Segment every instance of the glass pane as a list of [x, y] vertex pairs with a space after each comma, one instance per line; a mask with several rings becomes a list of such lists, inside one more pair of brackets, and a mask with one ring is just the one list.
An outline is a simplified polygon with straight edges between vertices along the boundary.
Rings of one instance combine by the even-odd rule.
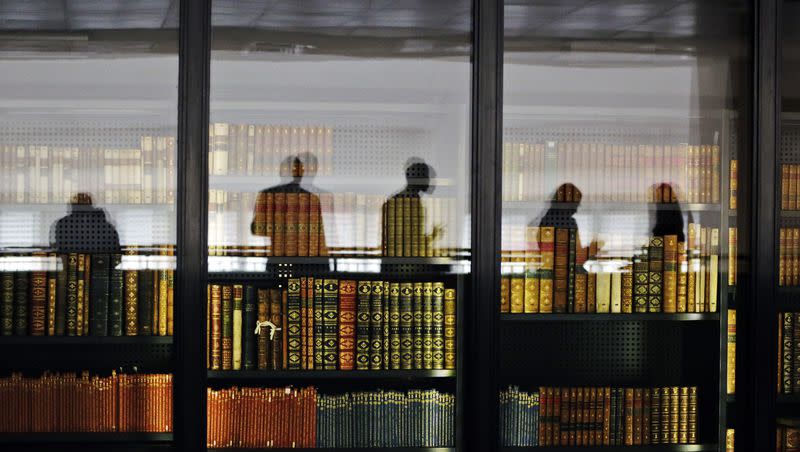
[[718, 448], [725, 443], [729, 360], [725, 355], [739, 263], [749, 257], [736, 252], [736, 220], [748, 218], [737, 204], [738, 157], [750, 152], [747, 123], [750, 87], [746, 85], [751, 63], [748, 34], [751, 6], [747, 1], [675, 2], [658, 0], [601, 2], [526, 0], [505, 1], [504, 109], [502, 200], [501, 324], [498, 364], [501, 376], [501, 445], [635, 445], [696, 443]]
[[[208, 329], [209, 407], [209, 446], [299, 445], [329, 447], [451, 446], [455, 445], [457, 315], [460, 310], [463, 284], [470, 267], [469, 193], [470, 29], [470, 1], [458, 0], [431, 2], [364, 1], [244, 3], [220, 0], [213, 2], [211, 84]], [[404, 412], [397, 415], [398, 436], [377, 435], [388, 423], [387, 416], [373, 430], [360, 428], [374, 410], [392, 401], [400, 406], [437, 408], [436, 434], [423, 436], [421, 418]], [[310, 434], [288, 427], [265, 426], [271, 433], [259, 436], [250, 431], [234, 434], [216, 426], [228, 415], [240, 416], [264, 426], [266, 409], [320, 427]], [[225, 399], [251, 396], [247, 389], [230, 388], [234, 384], [269, 389], [253, 396], [254, 408], [225, 406]], [[273, 405], [286, 396], [306, 415], [290, 415]]]
[[[4, 358], [0, 367], [0, 432], [158, 432], [147, 438], [162, 442], [172, 438], [171, 361], [175, 228], [177, 96], [177, 1], [111, 2], [69, 1], [7, 2], [0, 6], [0, 57], [2, 69], [0, 124], [0, 275], [2, 282], [0, 321], [0, 346]], [[121, 434], [108, 436], [110, 442], [125, 441], [132, 437]], [[28, 435], [19, 440], [47, 441], [48, 436]], [[69, 408], [82, 412], [80, 416], [59, 415]], [[54, 404], [53, 409], [29, 411], [27, 407], [46, 406]], [[90, 440], [78, 434], [75, 441]]]
[[800, 383], [800, 312], [796, 301], [800, 284], [800, 215], [798, 204], [798, 182], [800, 178], [800, 148], [798, 141], [800, 137], [800, 92], [794, 82], [800, 73], [800, 54], [798, 47], [800, 36], [795, 25], [800, 16], [800, 3], [784, 0], [782, 7], [782, 60], [780, 77], [781, 81], [781, 123], [780, 150], [776, 160], [779, 166], [776, 171], [779, 178], [780, 207], [778, 224], [779, 284], [777, 307], [779, 313], [776, 328], [778, 335], [777, 359], [778, 367], [777, 410], [778, 422], [777, 441], [778, 451], [788, 451], [800, 443], [800, 423], [798, 419]]

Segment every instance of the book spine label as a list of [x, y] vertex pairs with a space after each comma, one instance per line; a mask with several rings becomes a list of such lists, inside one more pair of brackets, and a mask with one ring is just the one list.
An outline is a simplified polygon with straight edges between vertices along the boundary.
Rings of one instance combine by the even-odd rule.
[[326, 370], [336, 370], [338, 362], [339, 338], [338, 324], [339, 318], [338, 304], [339, 288], [339, 281], [336, 279], [325, 279], [323, 290], [323, 311], [324, 341], [323, 368]]
[[371, 289], [371, 285], [370, 281], [359, 281], [358, 284], [356, 328], [356, 368], [359, 370], [368, 370], [370, 367], [370, 323], [371, 317], [370, 313]]
[[380, 370], [384, 369], [383, 356], [383, 325], [384, 321], [383, 310], [383, 283], [380, 281], [371, 281], [371, 288], [370, 311], [371, 318], [370, 323], [370, 370]]
[[456, 324], [456, 290], [452, 288], [446, 288], [444, 294], [444, 369], [456, 369], [456, 345], [457, 339]]
[[288, 350], [288, 359], [287, 366], [289, 370], [297, 370], [301, 369], [302, 344], [301, 335], [301, 286], [299, 278], [290, 278], [287, 282], [287, 320], [288, 328], [287, 332]]
[[339, 301], [340, 305], [339, 316], [339, 370], [353, 370], [355, 365], [355, 360], [356, 296], [356, 281], [352, 280], [342, 280], [339, 285]]
[[389, 318], [390, 358], [389, 367], [394, 370], [401, 368], [401, 328], [400, 324], [401, 320], [400, 305], [400, 283], [392, 282], [389, 285], [388, 301], [389, 305]]

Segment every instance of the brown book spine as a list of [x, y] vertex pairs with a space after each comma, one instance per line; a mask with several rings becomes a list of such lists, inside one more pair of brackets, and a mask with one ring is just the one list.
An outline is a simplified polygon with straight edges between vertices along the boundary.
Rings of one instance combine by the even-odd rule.
[[642, 437], [642, 444], [647, 445], [651, 444], [651, 390], [646, 388], [642, 392], [642, 417], [641, 421]]
[[603, 406], [602, 435], [602, 446], [611, 446], [611, 439], [610, 435], [611, 429], [611, 419], [610, 415], [611, 411], [611, 388], [605, 387], [603, 390], [603, 397], [602, 402]]
[[[593, 313], [597, 312], [596, 308], [597, 274], [594, 272], [589, 272], [587, 280], [587, 313]], [[594, 261], [597, 259], [597, 241], [592, 241], [589, 246], [589, 250], [588, 259]]]
[[688, 387], [687, 430], [688, 442], [690, 444], [697, 444], [697, 422], [698, 424], [697, 414], [698, 400], [697, 387]]
[[276, 192], [273, 194], [274, 202], [274, 209], [272, 233], [272, 256], [287, 256], [285, 236], [286, 234], [287, 210], [287, 194], [282, 192]]
[[309, 193], [299, 193], [297, 197], [298, 202], [297, 207], [298, 212], [297, 219], [297, 256], [309, 256], [309, 218], [310, 200]]
[[633, 445], [634, 417], [633, 413], [634, 407], [634, 390], [631, 388], [624, 388], [624, 443], [627, 447]]
[[283, 369], [286, 362], [284, 358], [286, 354], [284, 345], [287, 334], [286, 316], [283, 314], [285, 306], [282, 299], [282, 291], [279, 289], [269, 289], [269, 294], [270, 306], [269, 311], [270, 321], [277, 327], [282, 330], [276, 330], [272, 338], [269, 348], [272, 353], [271, 360], [272, 370], [279, 370]]
[[308, 241], [308, 256], [320, 256], [320, 234], [323, 233], [322, 226], [320, 198], [314, 194], [310, 194], [309, 197]]
[[[47, 287], [47, 336], [53, 336], [56, 334], [55, 325], [57, 290], [57, 272], [55, 270], [48, 272]], [[58, 260], [57, 254], [51, 253], [50, 256], [50, 261], [54, 262]]]
[[353, 370], [355, 365], [355, 334], [356, 312], [356, 281], [352, 280], [341, 280], [339, 286], [339, 324], [338, 328], [339, 340], [339, 366], [340, 370]]
[[587, 313], [587, 291], [588, 275], [584, 267], [584, 265], [588, 259], [589, 247], [582, 247], [580, 243], [576, 243], [575, 270], [574, 295], [574, 312], [579, 313]]
[[570, 399], [570, 392], [569, 388], [556, 388], [556, 391], [560, 391], [559, 406], [560, 404], [558, 423], [556, 424], [558, 427], [558, 432], [554, 431], [554, 445], [564, 446], [569, 445], [569, 437], [570, 415], [569, 405]]
[[264, 251], [266, 256], [271, 256], [275, 255], [275, 239], [276, 241], [275, 220], [276, 209], [275, 202], [275, 194], [271, 192], [267, 192], [262, 194], [264, 198], [264, 221], [263, 230], [264, 236], [268, 238], [269, 240], [265, 247]]
[[633, 445], [642, 445], [643, 405], [643, 391], [640, 387], [633, 390]]
[[663, 312], [668, 313], [673, 313], [677, 312], [677, 270], [678, 262], [677, 258], [678, 248], [677, 235], [665, 235], [664, 237], [663, 290]]
[[298, 256], [298, 242], [299, 206], [299, 193], [295, 192], [285, 193], [286, 202], [285, 225], [285, 256]]
[[511, 282], [509, 277], [502, 277], [500, 284], [500, 313], [510, 313], [510, 288]]
[[[124, 270], [124, 288], [125, 336], [136, 336], [138, 332], [138, 322], [137, 318], [138, 310], [138, 274], [137, 270]], [[126, 256], [135, 256], [136, 252], [132, 247], [125, 252]]]
[[568, 266], [569, 261], [568, 257], [569, 245], [569, 229], [565, 228], [555, 228], [555, 235], [554, 271], [553, 312], [558, 313], [563, 313], [567, 312]]

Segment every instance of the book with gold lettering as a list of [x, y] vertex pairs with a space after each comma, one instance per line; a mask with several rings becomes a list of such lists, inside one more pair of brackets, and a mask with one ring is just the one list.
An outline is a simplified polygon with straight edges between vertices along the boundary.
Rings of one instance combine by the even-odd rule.
[[211, 309], [210, 313], [211, 317], [210, 327], [211, 343], [211, 370], [222, 370], [222, 363], [221, 359], [222, 353], [222, 303], [221, 286], [217, 284], [211, 284], [211, 300], [210, 305]]
[[339, 286], [339, 370], [353, 370], [355, 366], [355, 345], [356, 335], [355, 331], [356, 323], [356, 281], [352, 280], [340, 280]]
[[507, 277], [502, 277], [500, 281], [500, 313], [507, 313], [511, 312], [510, 307], [510, 300], [511, 296], [510, 292], [511, 278]]
[[649, 287], [648, 266], [649, 266], [647, 253], [648, 247], [643, 247], [642, 252], [633, 256], [633, 311], [637, 313], [643, 313], [648, 311]]
[[310, 242], [309, 234], [310, 230], [310, 198], [309, 193], [301, 192], [297, 194], [297, 256], [309, 256]]
[[401, 369], [401, 328], [400, 324], [401, 320], [400, 303], [400, 283], [396, 282], [389, 282], [388, 294], [384, 298], [388, 303], [389, 319], [388, 317], [389, 335], [389, 362], [387, 367], [394, 370]]
[[539, 303], [541, 313], [549, 313], [553, 312], [553, 287], [554, 265], [554, 248], [555, 228], [551, 227], [541, 227], [539, 230], [539, 247], [541, 258], [541, 266], [537, 272], [539, 277], [540, 284]]
[[287, 339], [288, 355], [287, 368], [290, 370], [297, 370], [302, 368], [302, 309], [301, 294], [302, 288], [300, 278], [290, 278], [287, 282], [287, 323], [288, 327], [287, 332]]
[[273, 196], [274, 201], [272, 234], [271, 238], [272, 242], [272, 256], [286, 256], [287, 252], [285, 239], [286, 235], [287, 217], [287, 193], [275, 192]]
[[528, 226], [526, 229], [526, 241], [524, 287], [523, 312], [528, 313], [539, 313], [539, 291], [540, 293], [538, 270], [540, 263], [540, 258], [538, 248], [534, 251], [534, 246], [538, 244], [538, 228]]
[[650, 238], [648, 253], [648, 312], [661, 312], [663, 299], [663, 275], [664, 241], [663, 237], [655, 236]]
[[[510, 313], [522, 313], [524, 308], [524, 278], [516, 275], [510, 278], [510, 294], [509, 298], [510, 302]], [[502, 311], [502, 303], [501, 305], [501, 313]], [[502, 289], [502, 282], [501, 284], [501, 291]]]
[[383, 285], [382, 281], [373, 281], [371, 284], [371, 296], [370, 311], [371, 315], [370, 330], [370, 370], [379, 370], [384, 369], [383, 356], [383, 322], [389, 319], [384, 319], [383, 310], [383, 305], [384, 301], [383, 296]]
[[370, 281], [358, 281], [357, 292], [356, 340], [356, 368], [359, 370], [368, 370], [370, 367], [370, 329], [371, 313], [370, 309], [371, 295], [371, 285]]
[[[444, 369], [456, 369], [456, 343], [457, 339], [456, 332], [456, 290], [452, 288], [446, 288], [444, 291]], [[402, 349], [406, 349], [403, 344]]]
[[567, 280], [568, 276], [569, 258], [569, 229], [565, 228], [555, 228], [553, 288], [553, 312], [558, 313], [567, 313], [568, 284]]
[[400, 320], [400, 357], [401, 369], [414, 369], [414, 332], [413, 328], [414, 322], [414, 315], [413, 302], [414, 292], [413, 283], [409, 282], [402, 282], [399, 286]]
[[663, 312], [668, 313], [673, 313], [677, 312], [677, 258], [678, 244], [676, 235], [665, 235], [663, 239], [664, 248], [663, 249], [664, 256], [663, 269]]

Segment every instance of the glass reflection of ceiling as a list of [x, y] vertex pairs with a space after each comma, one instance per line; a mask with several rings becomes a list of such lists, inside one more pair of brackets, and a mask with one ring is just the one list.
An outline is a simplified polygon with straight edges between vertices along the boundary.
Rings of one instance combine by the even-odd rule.
[[155, 29], [176, 28], [178, 23], [179, 0], [3, 0], [0, 4], [0, 30], [72, 31], [85, 30]]

